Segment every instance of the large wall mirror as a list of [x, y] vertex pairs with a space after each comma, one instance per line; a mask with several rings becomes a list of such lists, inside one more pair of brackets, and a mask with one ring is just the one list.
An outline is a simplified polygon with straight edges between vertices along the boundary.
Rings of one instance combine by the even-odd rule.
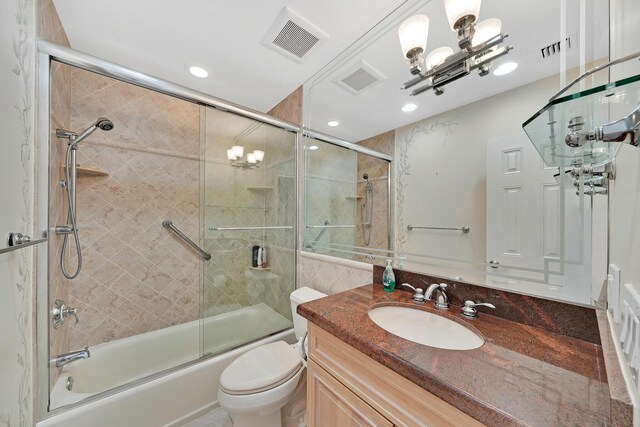
[[[568, 174], [571, 164], [546, 164], [523, 129], [523, 123], [541, 109], [555, 93], [584, 71], [608, 61], [608, 1], [549, 0], [535, 1], [484, 0], [480, 10], [477, 27], [487, 18], [498, 18], [507, 37], [501, 45], [514, 48], [491, 61], [491, 68], [480, 77], [480, 68], [444, 86], [444, 94], [429, 89], [412, 97], [411, 92], [426, 82], [402, 91], [401, 86], [413, 77], [397, 36], [401, 23], [413, 15], [429, 16], [429, 34], [424, 56], [443, 46], [459, 53], [458, 36], [450, 27], [442, 0], [408, 1], [349, 48], [305, 84], [305, 128], [391, 155], [390, 206], [379, 203], [379, 192], [374, 192], [371, 215], [363, 216], [366, 181], [355, 157], [350, 159], [339, 149], [308, 139], [305, 143], [305, 181], [306, 201], [304, 250], [382, 264], [391, 254], [397, 267], [441, 277], [593, 306], [600, 298], [602, 283], [592, 283], [592, 277], [606, 278], [607, 186], [594, 190]], [[360, 235], [369, 218], [380, 218], [388, 214], [390, 247], [380, 247], [377, 234], [372, 237], [375, 246], [364, 246]], [[311, 206], [311, 198], [326, 208], [340, 199], [350, 217], [327, 219], [320, 206]], [[319, 234], [326, 220], [356, 227], [334, 232], [324, 244]], [[572, 90], [583, 90], [608, 82], [607, 72], [591, 75]], [[317, 183], [320, 174], [339, 180], [348, 169], [351, 188]], [[383, 172], [383, 168], [370, 166], [371, 170]], [[310, 145], [321, 149], [310, 152]], [[369, 180], [380, 178], [372, 173]]]

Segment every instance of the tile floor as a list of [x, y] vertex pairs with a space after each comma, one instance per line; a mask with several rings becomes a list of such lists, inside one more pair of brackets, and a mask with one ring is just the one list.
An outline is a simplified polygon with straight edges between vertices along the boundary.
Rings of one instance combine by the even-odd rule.
[[232, 427], [233, 425], [231, 419], [226, 411], [221, 408], [217, 408], [188, 423], [183, 425], [183, 427]]

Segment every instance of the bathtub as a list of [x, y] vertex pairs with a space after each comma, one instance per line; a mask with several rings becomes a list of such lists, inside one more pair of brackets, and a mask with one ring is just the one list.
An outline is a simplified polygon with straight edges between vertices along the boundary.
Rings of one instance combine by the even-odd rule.
[[[90, 347], [91, 357], [65, 366], [52, 390], [50, 404], [52, 409], [85, 400], [87, 401], [68, 410], [64, 408], [53, 411], [50, 417], [38, 423], [38, 427], [45, 427], [63, 424], [67, 427], [91, 425], [95, 427], [116, 425], [141, 427], [178, 426], [217, 406], [217, 389], [221, 372], [239, 355], [259, 345], [279, 340], [293, 342], [294, 337], [290, 321], [263, 303], [257, 305], [191, 322]], [[257, 341], [253, 341], [278, 329], [284, 331]], [[71, 391], [67, 390], [66, 385], [68, 377], [74, 378]], [[200, 355], [200, 345], [204, 350], [205, 358], [193, 363]], [[188, 363], [182, 370], [173, 368]], [[157, 374], [172, 368], [170, 373]], [[133, 382], [134, 386], [124, 386]]]

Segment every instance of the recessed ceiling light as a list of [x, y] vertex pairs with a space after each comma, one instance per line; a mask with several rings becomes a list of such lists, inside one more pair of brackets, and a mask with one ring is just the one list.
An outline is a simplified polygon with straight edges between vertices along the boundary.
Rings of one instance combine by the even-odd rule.
[[196, 77], [201, 78], [207, 78], [209, 74], [207, 70], [202, 67], [193, 65], [195, 66], [189, 66], [189, 72]]
[[327, 122], [327, 125], [331, 127], [336, 127], [340, 125], [341, 124], [337, 121], [334, 120]]
[[319, 147], [315, 145], [312, 145], [308, 147], [309, 150], [314, 151], [319, 149]]
[[407, 103], [409, 104], [406, 104], [400, 109], [404, 112], [409, 112], [413, 111], [417, 109], [417, 105], [412, 103]]
[[494, 75], [499, 76], [505, 75], [510, 73], [514, 71], [518, 66], [518, 64], [514, 62], [507, 62], [497, 67], [493, 72]]

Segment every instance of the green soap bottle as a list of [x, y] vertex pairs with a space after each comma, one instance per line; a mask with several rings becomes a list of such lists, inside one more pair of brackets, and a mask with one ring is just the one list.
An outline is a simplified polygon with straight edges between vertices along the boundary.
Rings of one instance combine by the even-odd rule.
[[386, 259], [387, 265], [383, 274], [382, 278], [384, 291], [389, 292], [393, 292], [395, 287], [395, 276], [391, 265], [392, 261], [391, 259]]

